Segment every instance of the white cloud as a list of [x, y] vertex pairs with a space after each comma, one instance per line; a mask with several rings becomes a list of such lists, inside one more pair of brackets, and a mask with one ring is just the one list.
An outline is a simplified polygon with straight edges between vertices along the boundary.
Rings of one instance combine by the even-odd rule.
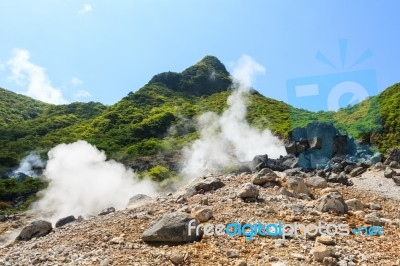
[[72, 77], [71, 81], [72, 85], [76, 86], [84, 84], [83, 83], [83, 81], [76, 77]]
[[51, 82], [48, 78], [45, 73], [45, 69], [41, 67], [30, 62], [30, 55], [29, 51], [25, 50], [15, 49], [13, 52], [13, 57], [7, 62], [7, 66], [9, 66], [12, 74], [9, 78], [18, 84], [28, 87], [24, 94], [38, 100], [49, 103], [56, 104], [63, 104], [68, 102], [63, 98], [61, 90], [56, 88], [51, 85]]
[[90, 98], [92, 96], [88, 91], [82, 90], [80, 90], [76, 92], [74, 96], [76, 98], [74, 99], [85, 98]]
[[84, 4], [82, 8], [80, 9], [78, 13], [81, 14], [87, 13], [93, 11], [93, 9], [92, 5], [88, 4]]

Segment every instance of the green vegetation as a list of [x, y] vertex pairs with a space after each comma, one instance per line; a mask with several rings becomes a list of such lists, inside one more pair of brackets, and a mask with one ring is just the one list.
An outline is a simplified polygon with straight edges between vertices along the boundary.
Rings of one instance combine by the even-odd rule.
[[[38, 152], [44, 157], [49, 149], [62, 142], [68, 143], [83, 139], [106, 151], [108, 157], [119, 160], [129, 165], [135, 165], [134, 160], [150, 162], [143, 170], [148, 171], [157, 165], [173, 170], [180, 149], [197, 138], [195, 117], [209, 110], [220, 113], [226, 108], [226, 101], [231, 92], [229, 74], [222, 63], [216, 57], [206, 56], [204, 59], [180, 73], [166, 72], [154, 76], [149, 83], [134, 93], [130, 93], [116, 104], [107, 107], [100, 103], [76, 103], [55, 106], [36, 101], [31, 98], [0, 89], [0, 135], [0, 173], [16, 166], [22, 157], [34, 150]], [[400, 85], [396, 84], [379, 95], [368, 99], [359, 104], [342, 109], [337, 112], [315, 112], [294, 108], [283, 102], [267, 98], [255, 91], [249, 95], [247, 119], [252, 125], [261, 129], [269, 128], [282, 138], [286, 138], [291, 129], [298, 126], [304, 126], [310, 122], [319, 120], [332, 122], [338, 128], [375, 145], [382, 151], [399, 145], [399, 119]]]
[[39, 191], [45, 188], [47, 186], [47, 182], [40, 178], [35, 178], [27, 177], [23, 179], [11, 178], [0, 179], [0, 212], [10, 212], [16, 209], [19, 210], [26, 210], [33, 201], [37, 200], [38, 196], [35, 194]]

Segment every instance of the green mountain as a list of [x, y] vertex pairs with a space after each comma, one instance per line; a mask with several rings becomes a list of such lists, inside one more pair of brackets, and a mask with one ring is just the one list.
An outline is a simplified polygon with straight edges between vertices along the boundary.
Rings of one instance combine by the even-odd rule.
[[[226, 106], [226, 100], [231, 92], [231, 79], [225, 67], [216, 57], [207, 56], [199, 62], [180, 73], [167, 72], [156, 75], [143, 88], [131, 93], [112, 106], [106, 106], [100, 103], [74, 103], [66, 105], [57, 105], [46, 104], [0, 88], [0, 134], [0, 170], [8, 169], [17, 165], [20, 159], [34, 149], [44, 156], [51, 147], [63, 142], [73, 142], [79, 139], [83, 139], [106, 151], [108, 157], [119, 160], [141, 171], [160, 165], [175, 171], [180, 149], [198, 137], [194, 120], [196, 116], [206, 111], [222, 112]], [[396, 84], [379, 95], [368, 99], [354, 106], [342, 109], [337, 112], [315, 112], [294, 108], [283, 102], [268, 98], [255, 91], [249, 95], [248, 121], [253, 125], [262, 129], [269, 128], [276, 134], [283, 138], [287, 137], [289, 131], [296, 126], [304, 126], [308, 123], [316, 120], [332, 122], [340, 129], [375, 145], [382, 150], [399, 145], [399, 120], [400, 84]]]

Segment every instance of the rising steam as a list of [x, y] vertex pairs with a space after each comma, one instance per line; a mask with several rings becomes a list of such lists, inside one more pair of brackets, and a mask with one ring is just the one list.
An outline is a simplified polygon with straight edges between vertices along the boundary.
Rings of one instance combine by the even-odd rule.
[[13, 176], [17, 176], [20, 172], [28, 176], [33, 177], [37, 177], [39, 172], [38, 169], [40, 169], [44, 168], [45, 164], [37, 153], [33, 152], [31, 152], [31, 153], [22, 159], [18, 168], [13, 172]]
[[78, 141], [71, 144], [61, 144], [50, 150], [48, 154], [49, 158], [44, 174], [46, 178], [50, 181], [48, 188], [43, 192], [43, 197], [32, 206], [44, 218], [50, 219], [53, 222], [60, 218], [70, 215], [94, 215], [106, 207], [114, 207], [117, 209], [121, 209], [125, 208], [130, 198], [136, 194], [140, 193], [151, 195], [155, 193], [153, 185], [148, 181], [140, 181], [133, 172], [121, 164], [112, 160], [107, 160], [104, 151], [100, 151], [95, 147], [84, 141]]
[[217, 171], [241, 161], [248, 161], [258, 154], [267, 154], [272, 158], [276, 158], [287, 153], [281, 141], [268, 130], [262, 131], [256, 128], [251, 127], [246, 120], [247, 106], [246, 98], [250, 91], [254, 76], [256, 74], [265, 72], [264, 68], [249, 56], [243, 55], [237, 63], [233, 72], [234, 90], [227, 100], [228, 108], [220, 115], [209, 111], [198, 118], [198, 126], [200, 133], [200, 139], [196, 140], [191, 146], [183, 150], [184, 159], [182, 173], [185, 177], [194, 177], [199, 176], [208, 172], [213, 172]]

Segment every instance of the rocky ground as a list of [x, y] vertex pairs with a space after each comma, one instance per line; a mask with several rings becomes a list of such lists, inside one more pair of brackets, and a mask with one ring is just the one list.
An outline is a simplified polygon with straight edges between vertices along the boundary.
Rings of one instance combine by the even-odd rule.
[[[371, 167], [360, 177], [353, 177], [354, 187], [336, 183], [327, 183], [325, 179], [312, 174], [299, 177], [292, 173], [288, 174], [264, 169], [254, 174], [233, 174], [215, 177], [209, 176], [199, 178], [177, 192], [152, 198], [141, 196], [134, 198], [127, 209], [72, 222], [59, 228], [55, 228], [47, 235], [26, 241], [17, 241], [0, 249], [0, 265], [156, 265], [370, 265], [400, 265], [400, 206], [399, 202], [400, 186], [395, 186], [391, 178], [384, 178], [384, 170]], [[184, 227], [188, 217], [194, 217], [204, 224], [227, 224], [237, 221], [241, 223], [274, 222], [311, 224], [321, 222], [337, 224], [342, 223], [349, 224], [353, 228], [363, 225], [379, 225], [383, 227], [384, 236], [361, 236], [353, 234], [346, 236], [303, 236], [301, 229], [298, 235], [284, 240], [280, 237], [264, 236], [256, 236], [251, 240], [246, 240], [246, 236], [204, 236], [198, 241], [187, 243], [176, 243], [177, 240], [189, 241]], [[2, 231], [27, 223], [29, 216], [20, 216], [2, 223]], [[156, 223], [162, 216], [171, 219]], [[385, 196], [385, 192], [383, 188], [390, 189], [389, 197]]]

